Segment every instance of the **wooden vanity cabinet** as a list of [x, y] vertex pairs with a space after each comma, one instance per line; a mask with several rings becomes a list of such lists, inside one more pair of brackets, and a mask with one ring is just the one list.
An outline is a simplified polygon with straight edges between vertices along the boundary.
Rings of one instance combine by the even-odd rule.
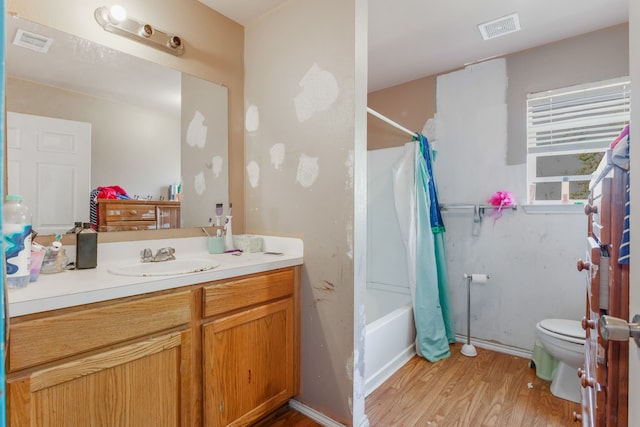
[[205, 283], [172, 290], [12, 318], [10, 322], [7, 371], [7, 403], [8, 425], [12, 427], [127, 426], [180, 426], [187, 427], [246, 426], [273, 412], [298, 393], [299, 341], [298, 286], [301, 267], [297, 266], [231, 279]]
[[172, 228], [180, 228], [180, 201], [172, 201], [124, 200], [104, 199], [97, 199], [98, 217], [98, 231], [125, 231], [150, 230]]
[[7, 400], [8, 425], [16, 427], [33, 426], [162, 426], [193, 425], [191, 417], [192, 387], [192, 341], [191, 318], [193, 298], [190, 290], [174, 293], [46, 313], [11, 320], [8, 351]]
[[582, 323], [586, 333], [584, 368], [578, 371], [582, 385], [582, 414], [581, 418], [583, 426], [596, 427], [627, 427], [628, 420], [628, 342], [607, 341], [603, 339], [599, 329], [599, 320], [602, 315], [609, 315], [625, 319], [629, 319], [629, 282], [628, 265], [618, 264], [618, 258], [623, 226], [625, 197], [625, 170], [611, 165], [599, 176], [592, 181], [589, 199], [584, 211], [588, 216], [587, 240], [588, 244], [588, 263], [578, 262], [578, 270], [587, 270], [586, 313]]
[[252, 423], [281, 406], [298, 392], [298, 328], [295, 292], [297, 269], [286, 269], [228, 282], [210, 285], [203, 289], [203, 314], [205, 318], [202, 329], [203, 347], [204, 426], [244, 426]]

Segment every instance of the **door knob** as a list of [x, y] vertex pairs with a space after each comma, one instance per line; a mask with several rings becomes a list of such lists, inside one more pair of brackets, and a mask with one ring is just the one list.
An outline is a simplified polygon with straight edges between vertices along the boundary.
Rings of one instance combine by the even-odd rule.
[[584, 330], [591, 329], [595, 329], [596, 324], [594, 319], [587, 319], [586, 316], [582, 318], [581, 325]]
[[582, 271], [586, 269], [590, 269], [591, 264], [589, 263], [591, 262], [586, 262], [580, 259], [577, 262], [576, 266], [578, 271]]
[[603, 339], [614, 341], [626, 341], [630, 338], [634, 338], [637, 346], [640, 347], [640, 315], [636, 314], [632, 319], [632, 323], [628, 323], [623, 319], [617, 318], [612, 316], [604, 315], [600, 317], [600, 333]]

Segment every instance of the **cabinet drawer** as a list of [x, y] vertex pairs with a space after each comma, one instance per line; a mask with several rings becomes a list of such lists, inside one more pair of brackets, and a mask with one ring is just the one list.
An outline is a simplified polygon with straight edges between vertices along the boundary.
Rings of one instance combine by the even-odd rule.
[[92, 308], [88, 308], [58, 315], [53, 314], [45, 318], [22, 321], [18, 318], [10, 327], [8, 354], [10, 372], [34, 366], [111, 345], [185, 324], [191, 320], [191, 291], [184, 291], [177, 293], [157, 296]]
[[109, 222], [116, 221], [132, 221], [149, 220], [156, 221], [156, 207], [142, 204], [127, 204], [109, 203], [105, 210], [105, 221]]
[[105, 225], [99, 225], [99, 231], [130, 231], [149, 230], [153, 230], [157, 229], [157, 225], [156, 221], [153, 220], [149, 221], [110, 221]]
[[294, 269], [288, 269], [228, 282], [223, 282], [206, 286], [203, 291], [203, 312], [205, 317], [215, 315], [261, 303], [293, 294], [294, 290]]

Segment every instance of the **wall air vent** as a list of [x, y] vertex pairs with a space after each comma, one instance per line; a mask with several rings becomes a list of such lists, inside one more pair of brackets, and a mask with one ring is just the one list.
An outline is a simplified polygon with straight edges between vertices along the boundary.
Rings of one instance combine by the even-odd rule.
[[36, 51], [42, 53], [47, 53], [50, 47], [53, 42], [53, 39], [37, 34], [18, 29], [15, 37], [13, 41], [13, 44]]
[[515, 13], [510, 15], [499, 18], [495, 20], [479, 24], [478, 27], [484, 40], [488, 40], [521, 30], [518, 15], [519, 14]]

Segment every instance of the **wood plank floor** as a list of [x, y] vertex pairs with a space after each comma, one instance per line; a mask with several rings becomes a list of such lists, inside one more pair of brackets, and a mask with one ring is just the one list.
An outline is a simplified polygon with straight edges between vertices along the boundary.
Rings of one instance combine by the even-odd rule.
[[549, 390], [549, 383], [536, 377], [534, 369], [529, 368], [527, 359], [477, 348], [478, 356], [471, 358], [460, 355], [460, 343], [452, 346], [452, 357], [435, 363], [416, 357], [411, 360], [366, 399], [366, 410], [371, 426], [426, 426], [435, 427], [448, 426], [535, 427], [577, 426], [573, 419], [573, 411], [580, 411], [579, 405], [553, 396]]
[[[366, 399], [366, 413], [372, 427], [409, 427], [418, 426], [441, 427], [574, 427], [578, 425], [573, 419], [573, 411], [580, 411], [580, 405], [552, 396], [549, 390], [549, 383], [536, 377], [534, 369], [529, 368], [527, 359], [478, 348], [478, 357], [470, 358], [460, 355], [460, 343], [451, 346], [452, 357], [433, 364], [416, 356], [412, 359]], [[288, 410], [270, 424], [262, 425], [304, 427], [317, 427], [317, 423], [292, 410]]]

